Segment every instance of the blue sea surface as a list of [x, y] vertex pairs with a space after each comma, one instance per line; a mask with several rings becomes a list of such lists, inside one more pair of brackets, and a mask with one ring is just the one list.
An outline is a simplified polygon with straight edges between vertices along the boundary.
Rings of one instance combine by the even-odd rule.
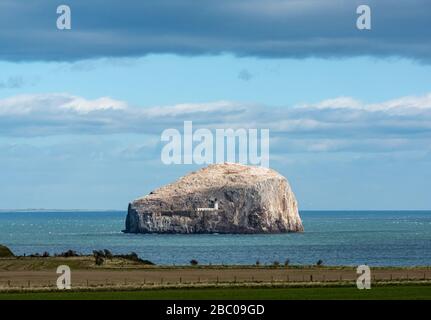
[[124, 228], [126, 212], [0, 212], [0, 243], [9, 246], [16, 255], [28, 254], [47, 251], [52, 254], [72, 249], [82, 253], [90, 253], [95, 249], [109, 249], [115, 253], [127, 253], [134, 251], [144, 258], [159, 264], [169, 265], [188, 264], [192, 258], [203, 264], [253, 264], [258, 260], [263, 264], [270, 264], [275, 261], [282, 263], [288, 258], [291, 264], [313, 264], [321, 258], [326, 265], [352, 265], [367, 264], [373, 266], [402, 266], [431, 265], [431, 211], [302, 211], [301, 215], [305, 229], [305, 233], [241, 235], [212, 234], [202, 235], [125, 234], [120, 231]]

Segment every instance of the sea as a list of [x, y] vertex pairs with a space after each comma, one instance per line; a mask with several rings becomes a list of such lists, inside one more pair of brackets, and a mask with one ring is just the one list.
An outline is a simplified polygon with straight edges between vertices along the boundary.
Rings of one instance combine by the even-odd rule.
[[126, 212], [116, 211], [93, 212], [87, 211], [18, 211], [16, 212], [0, 212], [0, 244], [6, 245], [17, 255], [47, 252], [53, 254], [71, 249], [83, 254], [90, 254], [93, 250], [108, 249], [116, 254], [135, 252], [142, 258], [163, 265], [187, 265], [193, 258], [201, 264], [255, 264], [258, 260], [261, 265], [277, 263], [283, 264], [287, 259], [291, 265], [305, 265], [314, 264], [321, 259], [325, 265], [353, 265], [367, 264], [371, 266], [431, 266], [431, 211], [300, 211], [305, 230], [301, 233], [243, 235], [227, 234], [194, 234], [190, 235], [170, 234], [123, 234]]

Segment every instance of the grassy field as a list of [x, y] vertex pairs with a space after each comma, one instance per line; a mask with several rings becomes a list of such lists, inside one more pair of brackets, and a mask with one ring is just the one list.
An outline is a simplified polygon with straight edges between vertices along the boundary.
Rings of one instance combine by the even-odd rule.
[[[198, 265], [194, 266], [186, 265], [150, 265], [141, 263], [127, 259], [115, 257], [111, 259], [105, 259], [103, 264], [99, 266], [95, 266], [95, 260], [93, 256], [68, 257], [10, 257], [0, 257], [0, 271], [38, 271], [55, 269], [59, 265], [64, 264], [69, 265], [72, 269], [85, 270], [102, 270], [129, 269], [133, 270], [140, 269], [166, 270], [171, 269], [175, 270], [186, 269], [231, 269], [272, 270], [281, 270], [285, 269], [294, 270], [337, 270], [354, 271], [357, 269], [353, 266], [328, 266], [324, 265], [320, 266], [312, 265], [290, 265], [287, 267], [283, 265], [262, 264], [260, 265]], [[382, 266], [380, 267], [373, 267], [373, 270], [392, 271], [408, 270], [415, 271], [431, 270], [431, 266], [401, 267], [394, 267]]]
[[20, 293], [0, 293], [0, 300], [22, 300], [26, 299], [31, 300], [161, 300], [165, 299], [180, 300], [194, 299], [199, 300], [220, 300], [224, 299], [253, 300], [268, 300], [323, 299], [339, 300], [348, 299], [352, 299], [356, 300], [361, 299], [373, 300], [386, 299], [399, 299], [403, 300], [414, 299], [431, 299], [431, 286], [411, 285], [400, 285], [396, 286], [378, 286], [374, 287], [370, 290], [359, 290], [354, 287], [322, 287], [300, 288], [217, 288], [195, 289], [174, 289], [130, 291], [106, 291], [84, 292], [42, 292]]
[[[90, 300], [105, 299], [243, 299], [415, 299], [431, 299], [431, 270], [430, 266], [414, 267], [372, 267], [372, 290], [358, 290], [355, 285], [358, 275], [354, 266], [270, 266], [266, 265], [254, 266], [218, 266], [214, 265], [182, 266], [164, 266], [148, 265], [128, 259], [120, 258], [106, 259], [102, 266], [95, 266], [94, 257], [87, 256], [79, 257], [20, 257], [0, 258], [0, 299], [39, 299], [43, 300], [56, 299], [86, 299]], [[56, 291], [57, 266], [65, 264], [71, 268], [72, 288], [76, 291], [62, 292]]]
[[0, 271], [32, 271], [56, 269], [60, 265], [68, 265], [71, 269], [88, 270], [111, 269], [139, 268], [144, 269], [150, 266], [138, 262], [120, 258], [106, 259], [102, 266], [96, 266], [94, 256], [81, 256], [79, 257], [45, 257], [47, 258], [39, 257], [18, 257], [0, 258]]

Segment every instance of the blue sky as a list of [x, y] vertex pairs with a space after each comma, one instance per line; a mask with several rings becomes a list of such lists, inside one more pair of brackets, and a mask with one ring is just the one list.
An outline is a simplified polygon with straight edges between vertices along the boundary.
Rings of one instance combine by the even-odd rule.
[[[163, 2], [150, 8], [147, 0], [142, 8], [125, 1], [120, 9], [114, 2], [104, 1], [107, 11], [123, 13], [116, 19], [93, 18], [98, 3], [79, 2], [71, 3], [73, 28], [65, 34], [55, 29], [55, 1], [41, 0], [34, 6], [4, 1], [0, 6], [0, 118], [0, 208], [126, 209], [128, 202], [197, 168], [193, 165], [164, 165], [160, 160], [160, 134], [165, 128], [181, 127], [183, 121], [192, 119], [196, 126], [211, 128], [220, 127], [269, 128], [271, 133], [270, 165], [288, 178], [297, 196], [301, 209], [430, 209], [431, 153], [431, 56], [428, 5], [422, 1], [379, 2], [374, 11], [373, 28], [368, 34], [358, 34], [354, 26], [357, 1], [309, 1], [307, 7], [297, 1], [268, 1], [264, 11], [257, 2], [232, 1], [230, 6], [222, 7], [211, 2], [192, 10], [189, 1]], [[391, 28], [391, 23], [414, 17], [411, 23], [400, 29]], [[28, 22], [23, 25], [3, 18], [20, 14]], [[143, 18], [149, 11], [160, 20]], [[100, 39], [99, 46], [87, 39]]]

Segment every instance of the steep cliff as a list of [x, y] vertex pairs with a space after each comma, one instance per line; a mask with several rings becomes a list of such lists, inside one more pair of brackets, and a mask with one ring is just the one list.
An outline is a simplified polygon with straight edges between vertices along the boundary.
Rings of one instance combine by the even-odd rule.
[[129, 204], [125, 232], [132, 233], [268, 233], [293, 232], [304, 231], [298, 211], [296, 199], [286, 179], [272, 169], [228, 163], [212, 165], [187, 175], [175, 182], [160, 188], [143, 197], [136, 200]]

